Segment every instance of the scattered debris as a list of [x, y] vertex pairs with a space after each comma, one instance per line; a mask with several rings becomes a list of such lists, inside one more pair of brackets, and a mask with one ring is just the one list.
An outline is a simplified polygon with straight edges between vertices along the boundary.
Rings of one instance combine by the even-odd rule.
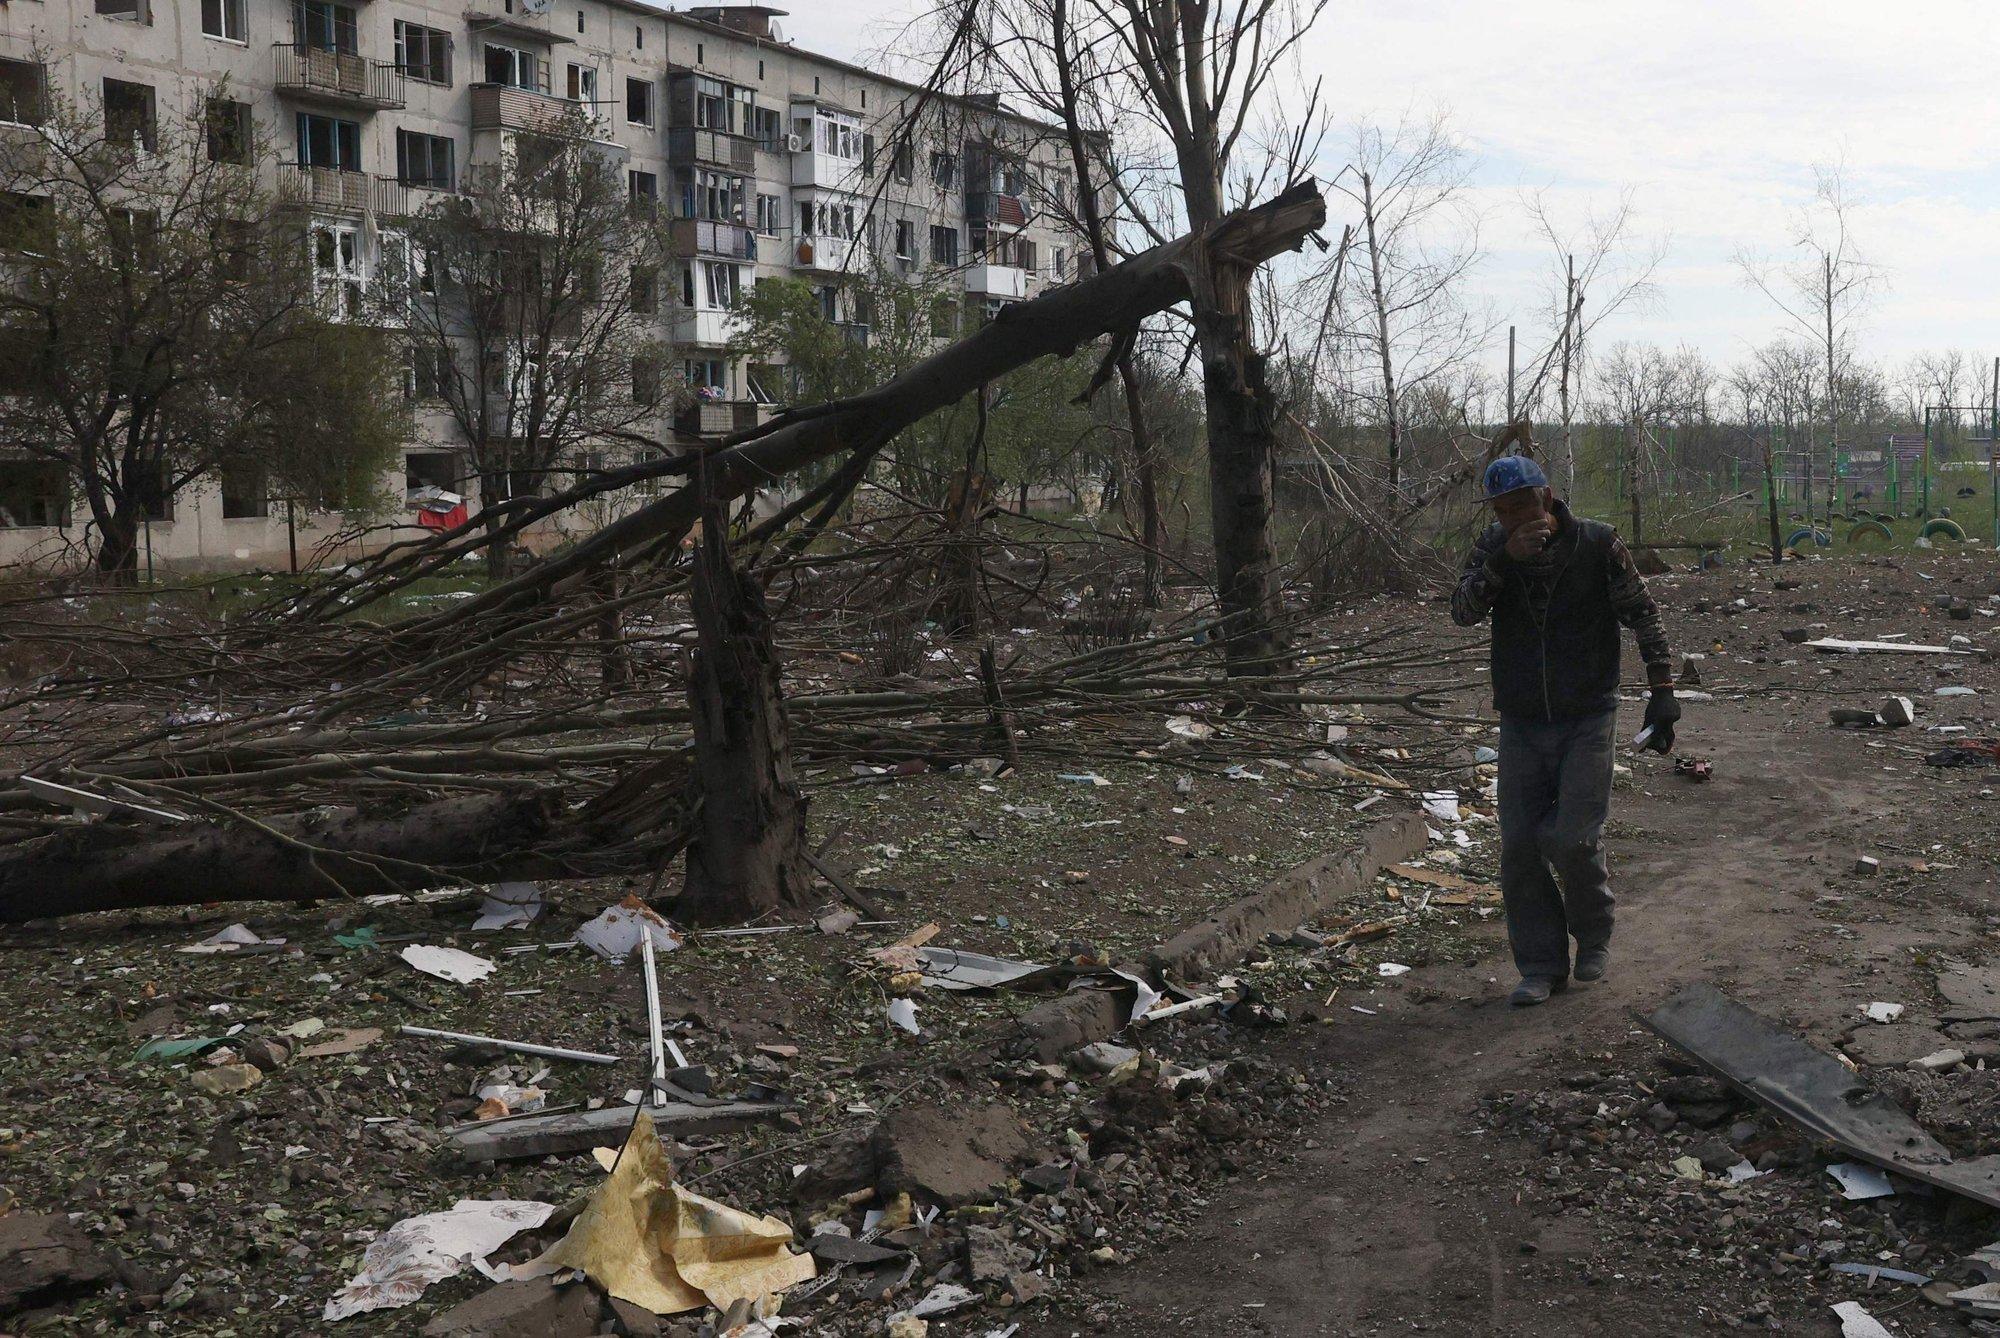
[[421, 1037], [449, 1040], [467, 1044], [491, 1046], [518, 1053], [551, 1058], [601, 1064], [614, 1064], [621, 1062], [619, 1056], [543, 1045], [473, 1034], [427, 1028], [403, 1024], [399, 1029], [402, 1034]]
[[498, 967], [493, 961], [454, 948], [413, 944], [403, 948], [398, 956], [416, 970], [457, 984], [473, 984], [483, 979]]
[[519, 1232], [541, 1226], [555, 1211], [555, 1205], [531, 1200], [461, 1199], [451, 1210], [402, 1219], [369, 1245], [360, 1272], [324, 1307], [323, 1318], [331, 1322], [365, 1312], [404, 1306], [418, 1299], [432, 1283], [457, 1275], [470, 1262], [481, 1262]]
[[180, 947], [177, 952], [194, 955], [210, 955], [238, 952], [247, 947], [281, 947], [287, 942], [284, 938], [264, 939], [246, 926], [239, 923], [230, 925], [198, 943]]
[[684, 935], [636, 896], [629, 896], [578, 928], [573, 939], [606, 960], [621, 963], [638, 949], [642, 934], [651, 938], [656, 951], [674, 951], [684, 943]]
[[1859, 1302], [1847, 1301], [1834, 1304], [1831, 1308], [1841, 1323], [1842, 1338], [1896, 1338], [1893, 1334], [1871, 1315]]
[[1864, 1200], [1893, 1195], [1897, 1192], [1887, 1176], [1873, 1167], [1851, 1162], [1828, 1165], [1827, 1171], [1840, 1185], [1843, 1197], [1850, 1200]]
[[791, 1253], [792, 1227], [777, 1217], [757, 1217], [692, 1193], [676, 1182], [670, 1160], [646, 1111], [640, 1110], [611, 1174], [592, 1194], [563, 1239], [538, 1259], [512, 1272], [515, 1277], [540, 1277], [565, 1268], [579, 1269], [613, 1296], [660, 1315], [680, 1314], [709, 1304], [724, 1310], [745, 1299], [761, 1308], [776, 1294], [817, 1274], [812, 1255]]
[[111, 1281], [114, 1271], [111, 1263], [64, 1213], [8, 1213], [0, 1216], [0, 1316], [48, 1305], [93, 1292]]
[[532, 882], [501, 882], [485, 895], [478, 915], [471, 927], [476, 932], [488, 932], [531, 925], [542, 913], [545, 905], [544, 894], [540, 884]]
[[2000, 1207], [2000, 1179], [1991, 1167], [1977, 1163], [1957, 1164], [1950, 1153], [1886, 1097], [1870, 1089], [1840, 1061], [1781, 1029], [1708, 984], [1691, 985], [1642, 1020], [1663, 1037], [1705, 1063], [1742, 1091], [1819, 1137], [1879, 1167], [1995, 1207]]
[[1879, 1023], [1891, 1023], [1900, 1018], [1906, 1010], [1903, 1004], [1877, 1001], [1867, 1004], [1863, 1011], [1870, 1020]]

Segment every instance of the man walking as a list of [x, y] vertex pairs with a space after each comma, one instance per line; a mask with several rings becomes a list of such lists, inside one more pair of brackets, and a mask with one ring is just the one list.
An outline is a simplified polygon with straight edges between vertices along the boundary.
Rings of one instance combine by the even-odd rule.
[[1499, 784], [1502, 889], [1510, 943], [1521, 979], [1508, 1000], [1517, 1008], [1542, 1004], [1574, 978], [1589, 983], [1605, 976], [1614, 905], [1600, 839], [1611, 792], [1621, 649], [1619, 624], [1634, 631], [1650, 685], [1643, 746], [1669, 753], [1680, 712], [1673, 690], [1671, 653], [1656, 605], [1624, 545], [1610, 525], [1578, 518], [1554, 496], [1540, 467], [1526, 456], [1495, 458], [1484, 475], [1484, 492], [1497, 518], [1475, 542], [1453, 594], [1452, 619], [1468, 628], [1491, 616], [1491, 679], [1495, 706], [1500, 715]]

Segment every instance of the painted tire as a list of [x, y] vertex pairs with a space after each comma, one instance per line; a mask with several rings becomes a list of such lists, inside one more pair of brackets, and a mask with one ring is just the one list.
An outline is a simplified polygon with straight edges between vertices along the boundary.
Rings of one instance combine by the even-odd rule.
[[1826, 531], [1813, 527], [1803, 527], [1794, 531], [1785, 542], [1785, 548], [1797, 548], [1803, 540], [1809, 539], [1818, 546], [1823, 547], [1830, 546], [1831, 541]]
[[1846, 542], [1853, 545], [1866, 535], [1875, 535], [1886, 541], [1893, 542], [1893, 535], [1887, 526], [1878, 520], [1863, 521], [1853, 526], [1846, 535]]
[[1928, 539], [1939, 535], [1957, 541], [1964, 541], [1966, 537], [1962, 527], [1952, 520], [1940, 518], [1928, 522], [1920, 532], [1920, 537]]

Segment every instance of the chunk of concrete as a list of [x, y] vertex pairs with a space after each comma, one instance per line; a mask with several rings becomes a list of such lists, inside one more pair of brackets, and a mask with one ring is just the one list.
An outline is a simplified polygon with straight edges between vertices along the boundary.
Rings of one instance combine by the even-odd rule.
[[0, 1315], [54, 1303], [90, 1293], [105, 1285], [115, 1273], [112, 1261], [96, 1249], [80, 1229], [61, 1213], [13, 1214], [0, 1218]]
[[1892, 696], [1885, 700], [1877, 713], [1883, 724], [1894, 727], [1908, 726], [1914, 722], [1914, 707], [1910, 698], [1903, 696]]
[[994, 1103], [970, 1108], [919, 1107], [898, 1109], [878, 1125], [869, 1142], [877, 1170], [877, 1192], [887, 1198], [906, 1191], [915, 1198], [951, 1207], [989, 1200], [1002, 1192], [1015, 1167], [1038, 1159], [1025, 1124], [1006, 1106]]
[[588, 1338], [596, 1333], [602, 1317], [600, 1299], [588, 1285], [574, 1284], [558, 1287], [549, 1277], [502, 1283], [435, 1317], [421, 1331], [425, 1338]]
[[1947, 1038], [1939, 1031], [1920, 1024], [1897, 1022], [1867, 1026], [1853, 1033], [1844, 1048], [1849, 1057], [1859, 1063], [1872, 1066], [1903, 1067], [1948, 1047]]

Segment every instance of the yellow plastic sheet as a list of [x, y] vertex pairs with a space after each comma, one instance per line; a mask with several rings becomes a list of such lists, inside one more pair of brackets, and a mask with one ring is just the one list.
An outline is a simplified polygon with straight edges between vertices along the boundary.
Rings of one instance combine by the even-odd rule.
[[743, 1296], [759, 1301], [816, 1275], [813, 1257], [789, 1251], [792, 1229], [779, 1218], [748, 1214], [688, 1191], [675, 1183], [672, 1165], [648, 1115], [641, 1111], [614, 1170], [595, 1192], [562, 1241], [514, 1276], [535, 1276], [566, 1268], [581, 1269], [613, 1296], [665, 1316], [712, 1305], [724, 1310]]

